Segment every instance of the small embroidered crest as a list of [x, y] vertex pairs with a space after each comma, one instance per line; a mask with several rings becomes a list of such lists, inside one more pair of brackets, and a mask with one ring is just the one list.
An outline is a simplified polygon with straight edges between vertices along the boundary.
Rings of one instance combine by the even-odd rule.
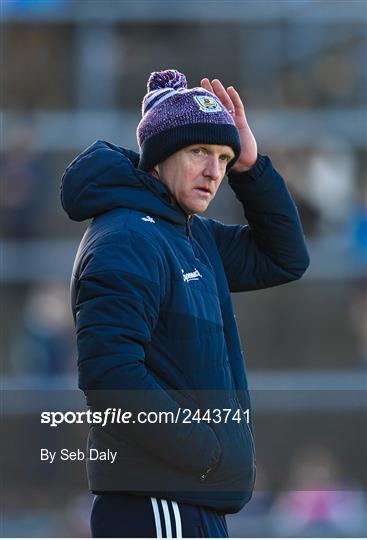
[[219, 112], [223, 110], [223, 109], [217, 100], [213, 97], [211, 97], [207, 95], [195, 95], [197, 96], [193, 96], [195, 101], [196, 101], [199, 106], [200, 110], [204, 112]]
[[155, 220], [150, 216], [148, 215], [145, 217], [140, 218], [144, 221], [148, 222], [155, 223]]

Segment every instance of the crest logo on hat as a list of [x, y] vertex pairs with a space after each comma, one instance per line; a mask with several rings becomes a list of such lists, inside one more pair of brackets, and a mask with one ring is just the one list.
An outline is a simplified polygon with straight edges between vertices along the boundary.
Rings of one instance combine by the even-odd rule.
[[198, 96], [193, 96], [195, 101], [196, 101], [199, 106], [200, 110], [204, 112], [219, 112], [223, 110], [218, 101], [211, 97], [206, 95], [196, 95]]

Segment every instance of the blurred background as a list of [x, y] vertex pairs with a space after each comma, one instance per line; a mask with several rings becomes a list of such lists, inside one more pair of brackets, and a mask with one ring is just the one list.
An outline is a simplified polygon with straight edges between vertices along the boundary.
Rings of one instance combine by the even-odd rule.
[[[77, 463], [65, 470], [39, 463], [39, 447], [85, 447], [86, 429], [70, 429], [67, 441], [40, 427], [37, 405], [45, 410], [46, 396], [70, 396], [58, 407], [68, 409], [85, 407], [77, 389], [75, 344], [69, 301], [69, 281], [75, 250], [88, 223], [72, 223], [60, 207], [59, 186], [62, 172], [75, 155], [100, 138], [137, 151], [135, 132], [149, 73], [157, 69], [177, 68], [185, 73], [190, 87], [200, 84], [201, 77], [217, 78], [239, 90], [261, 153], [268, 154], [285, 178], [300, 210], [312, 263], [302, 281], [269, 290], [234, 295], [238, 324], [244, 345], [254, 406], [259, 475], [253, 500], [239, 513], [227, 518], [231, 537], [261, 536], [360, 537], [367, 536], [367, 430], [366, 425], [367, 333], [367, 2], [363, 0], [227, 0], [1, 0], [1, 8], [1, 226], [1, 365], [3, 445], [0, 461], [3, 488], [1, 502], [2, 536], [89, 536], [89, 516], [91, 501], [83, 464]], [[228, 223], [244, 223], [241, 207], [225, 184], [207, 214]]]

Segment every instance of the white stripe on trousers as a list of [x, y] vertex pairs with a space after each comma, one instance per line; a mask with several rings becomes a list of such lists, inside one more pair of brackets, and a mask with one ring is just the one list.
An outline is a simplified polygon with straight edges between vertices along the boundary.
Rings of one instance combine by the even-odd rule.
[[[176, 534], [176, 538], [182, 538], [182, 529], [181, 518], [179, 508], [177, 502], [173, 501], [167, 501], [161, 498], [161, 502], [164, 516], [166, 532], [166, 538], [172, 538], [172, 533], [171, 520], [169, 510], [168, 503], [171, 502], [174, 516], [175, 520]], [[160, 515], [159, 510], [158, 502], [156, 498], [151, 497], [151, 501], [154, 515], [156, 531], [156, 538], [163, 538], [162, 533], [162, 528]]]
[[159, 512], [158, 504], [156, 498], [151, 497], [151, 500], [153, 508], [155, 522], [156, 530], [156, 538], [162, 538], [162, 533], [160, 517]]
[[180, 513], [179, 508], [177, 502], [173, 501], [172, 500], [172, 505], [174, 513], [176, 526], [176, 538], [182, 538], [182, 530]]
[[169, 511], [167, 503], [167, 501], [162, 499], [162, 504], [164, 516], [166, 531], [166, 538], [167, 538], [171, 539], [172, 537], [171, 523]]

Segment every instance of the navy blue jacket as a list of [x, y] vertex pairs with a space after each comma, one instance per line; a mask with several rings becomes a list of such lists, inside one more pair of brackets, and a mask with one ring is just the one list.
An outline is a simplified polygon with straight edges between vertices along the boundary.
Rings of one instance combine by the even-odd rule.
[[[62, 203], [70, 218], [78, 221], [93, 218], [81, 242], [74, 265], [72, 280], [72, 304], [77, 333], [79, 382], [92, 409], [115, 407], [136, 414], [140, 411], [167, 411], [178, 421], [147, 424], [133, 423], [91, 427], [88, 442], [90, 449], [119, 451], [115, 464], [87, 460], [87, 467], [90, 489], [94, 491], [124, 491], [158, 496], [209, 507], [224, 513], [238, 512], [251, 497], [255, 476], [255, 462], [252, 430], [245, 413], [250, 406], [244, 360], [229, 292], [253, 290], [277, 285], [301, 278], [309, 262], [303, 234], [296, 208], [283, 181], [267, 157], [259, 156], [256, 165], [246, 173], [229, 173], [229, 184], [242, 204], [249, 225], [228, 225], [195, 215], [190, 219], [171, 199], [164, 184], [137, 168], [139, 155], [104, 141], [97, 141], [76, 158], [65, 171], [62, 182]], [[202, 413], [215, 408], [221, 411], [222, 420], [197, 422], [189, 420], [198, 408]], [[224, 408], [239, 412], [242, 420], [224, 419]]]

